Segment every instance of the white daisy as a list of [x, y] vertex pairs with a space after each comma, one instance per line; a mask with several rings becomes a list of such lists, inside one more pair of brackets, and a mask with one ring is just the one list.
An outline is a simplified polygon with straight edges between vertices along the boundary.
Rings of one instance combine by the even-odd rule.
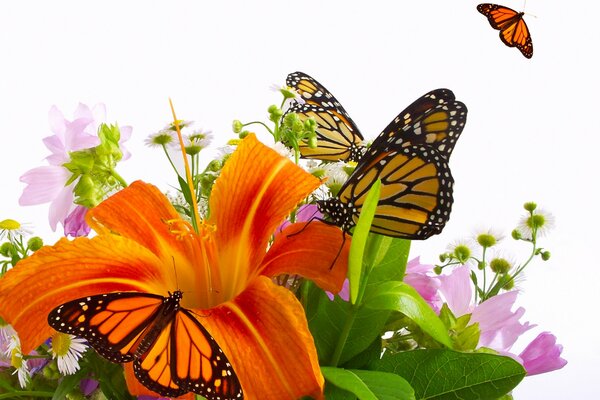
[[479, 228], [475, 230], [474, 238], [477, 243], [482, 246], [491, 247], [497, 244], [501, 241], [504, 237], [501, 232], [493, 228]]
[[58, 332], [51, 337], [51, 346], [50, 351], [53, 357], [57, 359], [58, 371], [64, 375], [71, 375], [80, 369], [79, 360], [88, 348], [88, 346], [85, 340], [72, 335]]
[[177, 141], [174, 133], [175, 132], [169, 129], [165, 129], [160, 131], [159, 131], [148, 136], [144, 141], [147, 146], [152, 147], [157, 147], [168, 146]]
[[304, 98], [294, 89], [288, 86], [284, 85], [282, 86], [277, 84], [273, 84], [270, 86], [270, 90], [281, 93], [284, 96], [285, 100], [283, 108], [284, 110], [288, 108], [293, 102], [300, 104], [305, 104]]
[[519, 223], [518, 229], [525, 238], [531, 239], [534, 229], [537, 231], [537, 237], [542, 237], [549, 233], [548, 232], [554, 228], [555, 224], [555, 217], [550, 213], [537, 207], [530, 215], [526, 215], [522, 217]]
[[15, 220], [11, 219], [7, 219], [0, 221], [0, 240], [4, 240], [6, 238], [7, 240], [12, 242], [15, 238], [29, 235], [33, 232], [30, 224], [23, 224]]
[[16, 332], [13, 330], [14, 333], [11, 334], [9, 340], [5, 355], [10, 358], [10, 363], [15, 369], [13, 375], [16, 373], [18, 376], [19, 383], [21, 388], [25, 388], [30, 380], [30, 376], [29, 367], [27, 361], [23, 357], [21, 350], [20, 341]]

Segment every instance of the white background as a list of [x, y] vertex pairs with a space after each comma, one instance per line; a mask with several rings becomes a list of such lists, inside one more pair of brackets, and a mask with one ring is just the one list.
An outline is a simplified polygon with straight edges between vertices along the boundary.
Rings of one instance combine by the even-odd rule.
[[[526, 20], [533, 35], [534, 57], [528, 61], [515, 49], [506, 48], [472, 1], [403, 1], [376, 2], [299, 0], [292, 2], [197, 1], [93, 2], [0, 2], [0, 66], [1, 198], [0, 219], [11, 218], [32, 223], [49, 244], [59, 237], [47, 227], [47, 206], [20, 208], [17, 203], [24, 185], [18, 179], [26, 170], [43, 164], [47, 151], [40, 140], [50, 134], [46, 113], [54, 103], [69, 117], [79, 101], [90, 105], [105, 102], [109, 120], [134, 127], [134, 134], [128, 145], [134, 156], [118, 168], [127, 181], [143, 179], [166, 189], [175, 182], [160, 151], [143, 146], [143, 140], [170, 120], [167, 97], [173, 98], [179, 117], [197, 121], [197, 125], [214, 130], [219, 145], [229, 138], [231, 120], [266, 119], [266, 106], [281, 100], [267, 88], [273, 83], [283, 84], [286, 74], [300, 69], [316, 78], [336, 95], [369, 140], [376, 136], [400, 110], [425, 92], [438, 87], [449, 87], [469, 108], [468, 122], [452, 156], [451, 167], [456, 182], [452, 218], [441, 235], [413, 246], [413, 254], [433, 264], [449, 242], [472, 235], [475, 228], [492, 226], [508, 235], [522, 214], [521, 203], [533, 199], [556, 216], [556, 229], [541, 243], [553, 253], [549, 263], [535, 262], [519, 285], [523, 293], [517, 303], [527, 308], [525, 319], [540, 325], [526, 340], [543, 330], [553, 331], [564, 346], [563, 356], [570, 364], [558, 372], [526, 378], [514, 393], [517, 399], [592, 398], [598, 391], [598, 356], [597, 291], [600, 275], [595, 244], [598, 226], [597, 176], [599, 81], [597, 2], [528, 1]], [[528, 248], [505, 241], [515, 260], [523, 260]], [[521, 1], [507, 1], [506, 5], [521, 10]]]

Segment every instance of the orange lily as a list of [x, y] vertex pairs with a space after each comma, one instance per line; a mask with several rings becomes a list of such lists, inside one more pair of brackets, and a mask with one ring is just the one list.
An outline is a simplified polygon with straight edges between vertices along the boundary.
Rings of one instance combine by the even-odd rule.
[[[301, 304], [290, 291], [274, 283], [270, 277], [282, 274], [299, 274], [311, 279], [323, 289], [338, 293], [346, 276], [348, 241], [332, 268], [332, 262], [342, 244], [342, 236], [338, 228], [319, 222], [310, 223], [300, 234], [288, 236], [304, 227], [303, 223], [291, 225], [268, 246], [271, 235], [294, 207], [320, 184], [318, 180], [249, 135], [227, 162], [214, 186], [210, 199], [211, 217], [201, 225], [199, 233], [195, 233], [189, 224], [183, 221], [162, 193], [152, 185], [137, 181], [88, 212], [87, 222], [98, 233], [94, 238], [62, 239], [53, 246], [44, 247], [9, 271], [0, 281], [0, 315], [18, 330], [25, 355], [54, 332], [47, 324], [47, 315], [55, 307], [74, 298], [116, 291], [140, 291], [163, 295], [180, 288], [184, 293], [182, 306], [193, 310], [227, 355], [240, 381], [246, 399], [296, 399], [305, 395], [322, 398], [324, 381], [319, 368], [316, 351]], [[153, 394], [133, 379], [130, 369], [126, 374], [132, 394]]]

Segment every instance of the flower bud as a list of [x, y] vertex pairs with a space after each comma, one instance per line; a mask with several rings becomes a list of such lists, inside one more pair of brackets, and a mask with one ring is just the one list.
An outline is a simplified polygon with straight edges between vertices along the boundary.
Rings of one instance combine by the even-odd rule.
[[522, 238], [522, 234], [518, 229], [514, 229], [511, 233], [511, 236], [516, 240], [520, 240]]
[[318, 145], [316, 136], [312, 135], [308, 140], [308, 146], [313, 149], [318, 147], [316, 146]]
[[484, 261], [479, 261], [477, 264], [478, 269], [481, 270], [485, 269], [485, 267], [486, 265]]
[[220, 171], [223, 166], [223, 165], [221, 161], [222, 160], [216, 159], [210, 162], [206, 168], [207, 171], [217, 172]]
[[459, 262], [463, 264], [467, 262], [471, 255], [471, 251], [469, 247], [463, 244], [458, 244], [454, 249], [454, 253], [453, 251], [454, 256]]
[[37, 237], [33, 237], [28, 240], [27, 245], [28, 249], [34, 252], [38, 250], [43, 246], [43, 242], [42, 238], [35, 236]]
[[4, 242], [0, 247], [0, 254], [5, 257], [10, 257], [12, 252], [13, 252], [14, 246], [12, 243], [8, 242]]
[[486, 233], [484, 233], [477, 236], [477, 241], [482, 247], [486, 248], [494, 246], [497, 242], [495, 237], [493, 235]]
[[232, 124], [232, 128], [234, 133], [239, 133], [242, 131], [243, 127], [243, 126], [242, 122], [238, 120], [234, 120]]
[[514, 284], [514, 279], [512, 279], [512, 277], [508, 275], [503, 276], [505, 277], [502, 288], [507, 291], [508, 291], [514, 288], [515, 282]]
[[505, 274], [509, 271], [512, 266], [509, 261], [503, 258], [495, 258], [490, 261], [490, 268], [491, 268], [493, 272], [500, 274]]
[[439, 255], [439, 258], [440, 262], [444, 263], [447, 259], [448, 257], [447, 253], [443, 253]]
[[526, 211], [532, 212], [537, 208], [537, 204], [534, 202], [526, 202], [523, 206]]
[[251, 133], [250, 131], [245, 130], [241, 132], [240, 132], [238, 136], [240, 138], [238, 139], [243, 139]]
[[435, 274], [440, 275], [442, 272], [442, 267], [436, 265], [433, 270]]
[[543, 251], [541, 254], [541, 256], [542, 260], [547, 261], [550, 259], [551, 253], [548, 251]]

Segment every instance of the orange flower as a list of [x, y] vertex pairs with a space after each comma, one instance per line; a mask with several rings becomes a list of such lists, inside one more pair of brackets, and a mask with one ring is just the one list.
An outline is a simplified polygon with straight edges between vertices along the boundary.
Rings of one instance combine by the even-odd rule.
[[[339, 292], [346, 274], [348, 239], [334, 266], [330, 266], [342, 243], [342, 235], [338, 228], [318, 222], [311, 223], [299, 234], [288, 237], [289, 233], [299, 231], [305, 224], [291, 225], [268, 246], [271, 235], [290, 211], [320, 184], [318, 180], [249, 135], [225, 165], [210, 197], [210, 217], [196, 234], [154, 186], [138, 181], [88, 212], [87, 222], [99, 234], [93, 238], [62, 239], [53, 246], [45, 247], [21, 262], [0, 280], [0, 315], [13, 325], [20, 335], [23, 352], [27, 353], [53, 333], [47, 322], [47, 314], [55, 307], [74, 298], [116, 291], [140, 291], [163, 295], [180, 288], [184, 293], [182, 307], [193, 310], [227, 355], [241, 383], [246, 399], [297, 399], [303, 395], [323, 398], [323, 382], [312, 337], [301, 305], [290, 291], [273, 283], [270, 277], [282, 274], [299, 274], [311, 279], [325, 290]], [[127, 373], [129, 387], [133, 394], [151, 394], [133, 379], [130, 369]]]

